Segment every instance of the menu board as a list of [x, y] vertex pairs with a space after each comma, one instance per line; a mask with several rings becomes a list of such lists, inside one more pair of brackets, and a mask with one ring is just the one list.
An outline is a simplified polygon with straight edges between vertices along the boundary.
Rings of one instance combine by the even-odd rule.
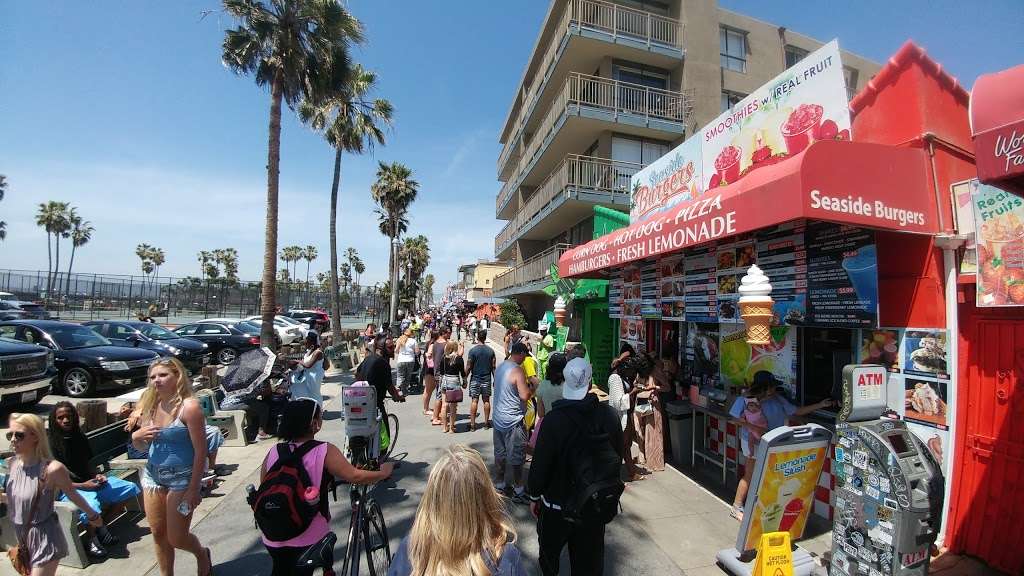
[[622, 269], [622, 289], [623, 293], [620, 326], [620, 340], [630, 342], [635, 348], [643, 349], [646, 341], [645, 332], [645, 323], [642, 318], [642, 273], [639, 266], [629, 266]]
[[718, 322], [717, 297], [717, 275], [716, 260], [717, 252], [712, 248], [705, 248], [694, 251], [685, 258], [685, 277], [684, 285], [685, 319], [689, 322]]
[[608, 314], [610, 318], [621, 318], [623, 306], [623, 281], [621, 276], [615, 276], [609, 281], [608, 288], [608, 301], [609, 303]]
[[660, 289], [661, 319], [665, 320], [681, 322], [685, 319], [685, 260], [681, 257], [665, 258], [660, 262], [658, 278]]
[[644, 318], [660, 318], [660, 286], [658, 280], [659, 273], [657, 264], [653, 261], [641, 267], [641, 290], [640, 315]]
[[736, 323], [743, 322], [739, 315], [738, 304], [739, 294], [738, 289], [741, 279], [751, 265], [755, 264], [756, 253], [753, 242], [745, 242], [718, 246], [716, 250], [716, 300], [719, 323]]
[[808, 223], [805, 234], [807, 257], [807, 303], [806, 324], [819, 326], [861, 328], [877, 327], [878, 323], [878, 292], [877, 255], [873, 232], [865, 229], [828, 223]]
[[706, 387], [717, 388], [720, 384], [719, 357], [719, 340], [720, 326], [715, 323], [687, 323], [684, 354], [685, 360], [682, 366], [684, 385], [695, 385], [702, 388]]
[[803, 223], [780, 226], [760, 234], [757, 241], [757, 264], [768, 277], [772, 286], [773, 310], [775, 317], [773, 325], [785, 324], [798, 325], [805, 323], [807, 292], [807, 253], [805, 245], [805, 227]]

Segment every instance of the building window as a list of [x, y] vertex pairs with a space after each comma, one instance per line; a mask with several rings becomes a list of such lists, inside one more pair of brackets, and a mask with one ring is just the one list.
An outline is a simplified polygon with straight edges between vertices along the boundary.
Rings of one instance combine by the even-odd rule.
[[722, 68], [744, 73], [746, 72], [747, 40], [746, 32], [730, 28], [720, 27], [720, 60]]
[[844, 77], [848, 98], [851, 101], [857, 92], [858, 71], [856, 69], [844, 66]]
[[721, 94], [721, 112], [727, 111], [740, 102], [746, 95], [728, 91], [723, 91]]
[[785, 67], [790, 68], [806, 57], [809, 53], [809, 51], [792, 45], [785, 45]]

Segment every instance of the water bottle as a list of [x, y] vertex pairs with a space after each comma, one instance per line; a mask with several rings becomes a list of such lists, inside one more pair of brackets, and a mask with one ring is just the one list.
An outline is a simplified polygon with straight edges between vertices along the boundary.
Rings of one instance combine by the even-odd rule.
[[255, 505], [256, 495], [256, 487], [252, 484], [248, 484], [245, 489], [246, 491], [246, 501], [251, 507]]

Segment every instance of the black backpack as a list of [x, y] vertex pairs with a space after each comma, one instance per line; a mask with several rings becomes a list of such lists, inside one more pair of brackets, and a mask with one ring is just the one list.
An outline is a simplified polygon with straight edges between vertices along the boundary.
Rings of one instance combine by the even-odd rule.
[[268, 540], [275, 542], [286, 541], [299, 536], [309, 527], [317, 514], [323, 514], [325, 518], [329, 518], [328, 503], [326, 491], [329, 487], [321, 482], [319, 503], [308, 503], [303, 496], [306, 488], [313, 486], [307, 470], [303, 464], [302, 459], [307, 453], [319, 446], [322, 442], [310, 440], [292, 450], [286, 442], [277, 444], [278, 459], [266, 472], [265, 478], [254, 495], [251, 504], [257, 526]]
[[576, 437], [566, 445], [572, 448], [566, 451], [567, 468], [570, 479], [569, 497], [562, 507], [563, 516], [568, 522], [587, 524], [607, 524], [618, 514], [620, 498], [625, 488], [621, 476], [622, 459], [612, 443], [611, 436], [597, 425], [597, 414], [587, 423], [574, 409], [564, 411], [576, 427]]

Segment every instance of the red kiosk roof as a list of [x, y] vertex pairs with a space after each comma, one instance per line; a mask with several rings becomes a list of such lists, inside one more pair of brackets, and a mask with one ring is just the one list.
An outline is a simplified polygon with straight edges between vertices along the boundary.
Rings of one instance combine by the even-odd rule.
[[1008, 180], [1016, 183], [1018, 193], [1024, 193], [1024, 64], [1003, 71], [980, 76], [975, 83], [972, 93], [970, 108], [971, 127], [974, 137], [976, 160], [979, 179], [984, 182], [997, 183]]
[[786, 222], [806, 218], [888, 230], [932, 234], [938, 232], [935, 197], [927, 177], [927, 155], [919, 149], [843, 141], [820, 141], [792, 158], [753, 171], [737, 183], [708, 190], [698, 198], [679, 205], [650, 219], [638, 222], [566, 252], [559, 260], [560, 277], [602, 277], [625, 263], [676, 252], [703, 244]]

